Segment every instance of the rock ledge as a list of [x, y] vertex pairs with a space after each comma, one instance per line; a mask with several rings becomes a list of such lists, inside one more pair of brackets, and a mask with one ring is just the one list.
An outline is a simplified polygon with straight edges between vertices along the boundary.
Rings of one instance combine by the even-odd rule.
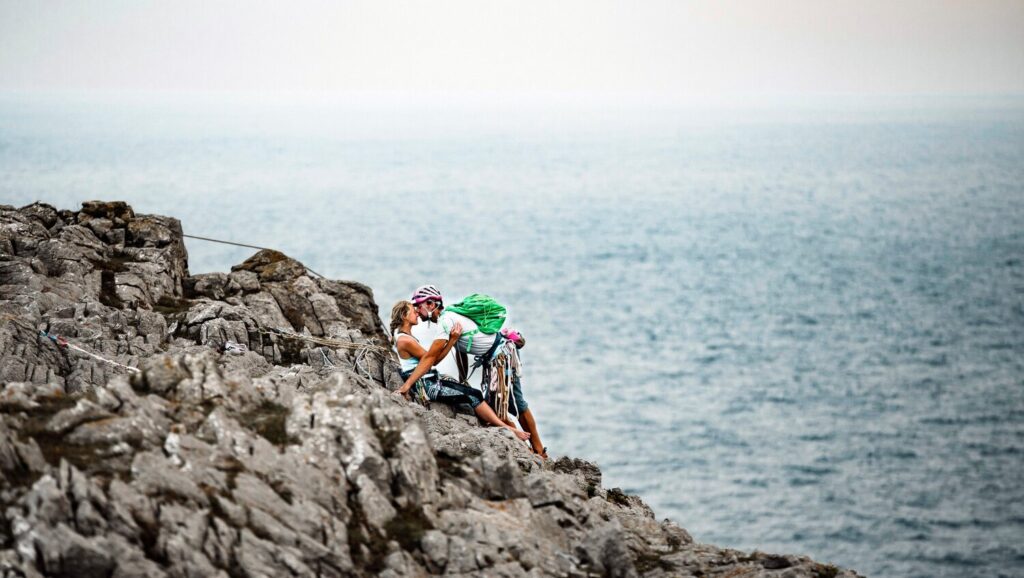
[[[261, 251], [226, 273], [190, 275], [180, 222], [170, 217], [136, 214], [126, 203], [93, 201], [75, 213], [38, 203], [21, 208], [0, 205], [0, 556], [1, 576], [419, 576], [432, 574], [506, 576], [710, 576], [849, 577], [857, 574], [797, 556], [747, 553], [695, 543], [687, 532], [668, 520], [659, 522], [639, 498], [601, 487], [601, 471], [593, 464], [568, 457], [544, 464], [511, 436], [441, 407], [423, 408], [390, 394], [400, 381], [370, 288], [357, 283], [313, 278], [302, 264], [276, 251]], [[63, 339], [95, 357], [63, 345]], [[139, 369], [132, 372], [105, 360]]]

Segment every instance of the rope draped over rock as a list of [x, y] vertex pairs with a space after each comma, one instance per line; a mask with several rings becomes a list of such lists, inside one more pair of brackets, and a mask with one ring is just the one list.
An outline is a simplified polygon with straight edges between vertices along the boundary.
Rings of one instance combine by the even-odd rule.
[[[278, 336], [283, 338], [301, 340], [336, 349], [344, 349], [355, 351], [354, 363], [365, 375], [369, 380], [373, 379], [368, 370], [364, 366], [366, 353], [373, 352], [386, 360], [391, 354], [391, 350], [383, 347], [368, 343], [361, 343], [299, 334], [276, 328], [258, 328], [261, 334]], [[2, 317], [32, 332], [37, 332], [39, 336], [48, 340], [61, 349], [70, 349], [107, 364], [121, 368], [134, 373], [140, 373], [139, 369], [118, 362], [87, 350], [71, 342], [64, 336], [41, 330], [24, 320], [9, 314], [3, 313]], [[321, 350], [325, 367], [335, 367]], [[361, 359], [364, 363], [360, 364]]]
[[[430, 412], [411, 406], [361, 375], [352, 358], [392, 385], [398, 380], [392, 360], [378, 365], [367, 357], [390, 354], [390, 343], [370, 288], [353, 282], [316, 279], [286, 254], [263, 251], [217, 278], [189, 275], [179, 220], [158, 215], [136, 216], [127, 203], [84, 202], [82, 211], [60, 211], [42, 203], [16, 210], [0, 204], [0, 313], [21, 318], [0, 324], [0, 482], [5, 523], [0, 525], [0, 574], [144, 576], [198, 574], [365, 576], [374, 575], [522, 575], [759, 574], [781, 568], [794, 577], [856, 578], [855, 574], [794, 556], [744, 555], [694, 542], [687, 532], [669, 521], [660, 522], [639, 498], [603, 488], [598, 466], [568, 457], [544, 463], [515, 437], [460, 417], [444, 405]], [[72, 333], [74, 344], [141, 367], [146, 379], [129, 383], [72, 348], [61, 333]], [[273, 338], [256, 330], [283, 326]], [[328, 348], [355, 352], [331, 357]], [[337, 367], [319, 366], [324, 355]]]
[[[184, 234], [182, 234], [183, 237], [188, 238], [223, 244], [261, 250], [274, 250], [264, 247], [230, 241], [222, 240], [199, 236]], [[327, 279], [326, 277], [303, 264], [303, 267], [309, 272], [321, 278]]]
[[259, 328], [258, 331], [263, 334], [272, 335], [277, 335], [282, 337], [303, 340], [334, 348], [356, 350], [363, 349], [372, 350], [380, 353], [391, 354], [390, 349], [369, 343], [360, 343], [353, 341], [344, 341], [336, 339], [307, 335], [303, 335], [288, 331], [276, 328]]
[[121, 368], [133, 373], [140, 373], [140, 369], [126, 365], [87, 350], [73, 343], [69, 342], [66, 337], [58, 334], [54, 334], [37, 328], [25, 321], [9, 314], [3, 314], [4, 318], [34, 332], [38, 332], [39, 337], [45, 338], [61, 349], [69, 349], [85, 355], [89, 357], [107, 364]]
[[[276, 328], [257, 328], [260, 333], [266, 335], [273, 335], [288, 339], [300, 340], [335, 349], [344, 349], [355, 351], [354, 365], [366, 375], [367, 379], [374, 381], [368, 370], [359, 361], [364, 360], [367, 353], [372, 352], [384, 359], [392, 358], [392, 350], [369, 343], [359, 343], [352, 341], [343, 341], [335, 339], [299, 334]], [[321, 350], [326, 366], [334, 367], [333, 365]]]

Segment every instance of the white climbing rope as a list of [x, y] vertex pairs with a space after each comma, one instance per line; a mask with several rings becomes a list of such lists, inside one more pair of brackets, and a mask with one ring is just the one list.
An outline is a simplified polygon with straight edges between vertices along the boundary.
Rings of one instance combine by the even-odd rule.
[[272, 335], [277, 335], [283, 337], [302, 340], [334, 348], [348, 349], [353, 350], [372, 350], [378, 353], [390, 353], [390, 349], [369, 343], [361, 343], [353, 341], [343, 341], [335, 339], [305, 335], [299, 334], [285, 330], [274, 328], [267, 329], [259, 328], [258, 331], [263, 334]]
[[325, 351], [325, 348], [317, 348], [322, 357], [323, 362], [323, 366], [329, 368], [333, 369], [335, 367], [334, 363], [330, 360]]
[[[133, 373], [141, 373], [140, 369], [119, 363], [113, 360], [105, 358], [97, 354], [88, 351], [69, 342], [65, 342], [65, 346], [69, 349], [79, 352], [99, 361], [127, 370]], [[43, 332], [39, 332], [45, 335], [50, 336]]]
[[[8, 314], [3, 314], [3, 317], [37, 333], [39, 337], [46, 338], [58, 347], [72, 350], [104, 363], [127, 370], [133, 373], [140, 373], [140, 369], [126, 365], [87, 350], [75, 344], [68, 341], [66, 337], [38, 329], [26, 321]], [[94, 339], [98, 336], [94, 336], [88, 339]]]
[[366, 362], [366, 356], [370, 351], [382, 357], [391, 356], [392, 350], [369, 343], [359, 343], [352, 341], [344, 341], [327, 338], [304, 335], [276, 328], [266, 329], [259, 327], [258, 331], [263, 334], [305, 341], [319, 345], [337, 349], [346, 349], [355, 351], [353, 363], [357, 369], [371, 381], [376, 381], [371, 375], [368, 369], [363, 367], [360, 363], [360, 359]]

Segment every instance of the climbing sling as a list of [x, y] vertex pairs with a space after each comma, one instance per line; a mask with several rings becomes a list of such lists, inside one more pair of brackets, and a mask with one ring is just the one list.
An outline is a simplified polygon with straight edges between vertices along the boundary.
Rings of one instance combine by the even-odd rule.
[[511, 409], [512, 415], [519, 415], [519, 409], [516, 405], [512, 391], [515, 385], [515, 381], [519, 379], [521, 364], [517, 348], [514, 343], [497, 336], [496, 343], [501, 342], [493, 359], [483, 362], [482, 383], [486, 399], [501, 420], [507, 420]]

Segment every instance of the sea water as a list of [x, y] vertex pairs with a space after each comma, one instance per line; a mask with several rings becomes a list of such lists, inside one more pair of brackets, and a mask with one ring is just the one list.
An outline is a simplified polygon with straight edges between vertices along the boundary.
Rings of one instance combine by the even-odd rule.
[[[694, 111], [595, 108], [586, 112], [428, 106], [205, 102], [147, 99], [125, 104], [103, 100], [8, 95], [0, 100], [0, 203], [19, 206], [38, 200], [73, 210], [87, 199], [126, 200], [139, 212], [177, 216], [186, 233], [278, 248], [327, 276], [371, 285], [383, 314], [420, 284], [436, 283], [450, 299], [480, 290], [510, 306], [513, 325], [526, 335], [524, 388], [550, 453], [597, 461], [607, 485], [643, 496], [659, 518], [672, 518], [701, 541], [738, 548], [806, 554], [874, 576], [1008, 576], [1024, 574], [1024, 133], [1024, 104], [1018, 101], [897, 103], [855, 107]], [[191, 272], [226, 271], [253, 251], [188, 240]]]

